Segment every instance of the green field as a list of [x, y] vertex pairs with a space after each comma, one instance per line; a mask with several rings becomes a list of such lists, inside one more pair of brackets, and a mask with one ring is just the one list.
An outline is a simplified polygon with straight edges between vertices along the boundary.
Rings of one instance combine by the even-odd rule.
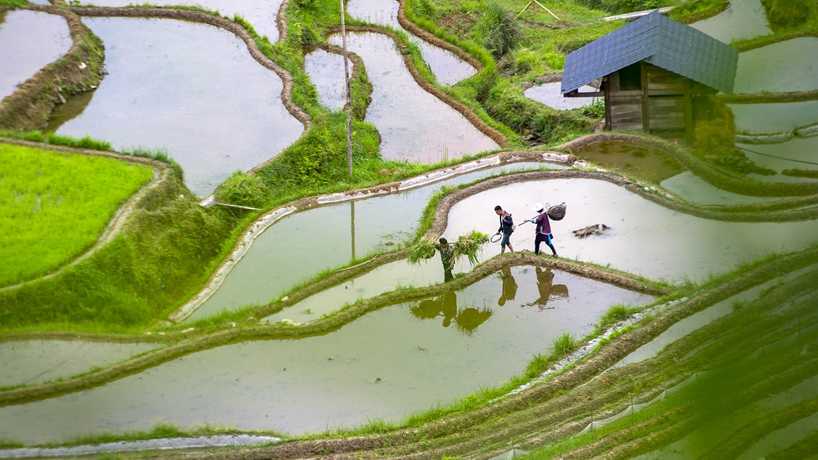
[[66, 263], [94, 244], [120, 205], [152, 177], [151, 167], [127, 163], [109, 158], [62, 154], [38, 149], [0, 143], [0, 261], [0, 287], [41, 276]]

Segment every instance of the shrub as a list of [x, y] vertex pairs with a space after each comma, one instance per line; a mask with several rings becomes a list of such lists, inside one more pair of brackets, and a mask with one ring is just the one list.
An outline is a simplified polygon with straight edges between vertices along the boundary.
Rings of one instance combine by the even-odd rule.
[[255, 207], [260, 207], [264, 205], [268, 193], [268, 189], [262, 180], [255, 176], [249, 175], [243, 172], [236, 172], [217, 188], [216, 195], [217, 200], [227, 203]]
[[562, 357], [567, 355], [576, 349], [576, 343], [573, 337], [568, 333], [564, 333], [556, 338], [553, 344], [553, 351], [555, 357]]
[[512, 50], [517, 44], [521, 36], [519, 26], [512, 14], [504, 9], [496, 3], [493, 2], [488, 5], [478, 26], [484, 39], [484, 46], [498, 59]]
[[790, 27], [797, 26], [803, 23], [807, 20], [810, 10], [805, 3], [791, 0], [761, 0], [767, 12], [767, 16], [771, 24], [778, 27]]

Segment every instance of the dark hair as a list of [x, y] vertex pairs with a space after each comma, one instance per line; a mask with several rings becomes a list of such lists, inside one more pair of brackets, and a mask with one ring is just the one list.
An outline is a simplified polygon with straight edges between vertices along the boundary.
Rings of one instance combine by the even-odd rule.
[[439, 243], [445, 245], [449, 244], [448, 243], [447, 239], [442, 237], [439, 239]]
[[495, 211], [499, 211], [502, 210], [502, 207], [499, 205], [495, 206], [494, 209]]

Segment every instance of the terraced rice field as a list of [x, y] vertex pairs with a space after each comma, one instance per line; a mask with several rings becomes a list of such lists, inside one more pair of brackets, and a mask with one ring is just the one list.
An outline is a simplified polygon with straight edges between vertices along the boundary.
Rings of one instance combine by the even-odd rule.
[[[600, 121], [587, 99], [563, 98], [555, 79], [565, 54], [602, 34], [604, 13], [574, 0], [550, 5], [565, 19], [509, 2], [350, 0], [345, 11], [353, 90], [346, 92], [338, 4], [322, 0], [173, 2], [161, 0], [138, 6], [118, 0], [83, 5], [46, 3], [0, 6], [0, 239], [0, 397], [0, 458], [69, 457], [88, 455], [176, 458], [807, 458], [818, 444], [818, 334], [818, 202], [815, 85], [812, 35], [771, 24], [760, 0], [732, 0], [712, 9], [692, 26], [726, 43], [768, 36], [762, 44], [739, 54], [735, 98], [709, 100], [729, 120], [720, 149], [739, 148], [750, 173], [701, 151], [701, 140], [660, 133], [590, 133]], [[568, 214], [550, 225], [559, 257], [534, 254], [536, 209], [565, 202]], [[488, 237], [498, 230], [497, 204], [514, 216], [513, 254]], [[543, 34], [558, 38], [556, 55], [540, 62], [530, 49]], [[104, 73], [89, 76], [94, 58], [104, 61]], [[21, 119], [47, 132], [15, 129]], [[347, 128], [349, 132], [352, 172], [347, 171]], [[499, 39], [510, 47], [498, 56]]]

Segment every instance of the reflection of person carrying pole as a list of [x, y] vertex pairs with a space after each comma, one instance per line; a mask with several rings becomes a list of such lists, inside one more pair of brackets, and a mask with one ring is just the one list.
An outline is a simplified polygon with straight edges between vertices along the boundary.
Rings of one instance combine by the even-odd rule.
[[568, 297], [568, 289], [567, 285], [561, 284], [553, 284], [554, 276], [553, 270], [537, 267], [536, 270], [537, 285], [539, 294], [539, 298], [525, 306], [532, 306], [537, 305], [540, 310], [551, 309], [554, 307], [547, 307], [549, 299], [553, 297]]

